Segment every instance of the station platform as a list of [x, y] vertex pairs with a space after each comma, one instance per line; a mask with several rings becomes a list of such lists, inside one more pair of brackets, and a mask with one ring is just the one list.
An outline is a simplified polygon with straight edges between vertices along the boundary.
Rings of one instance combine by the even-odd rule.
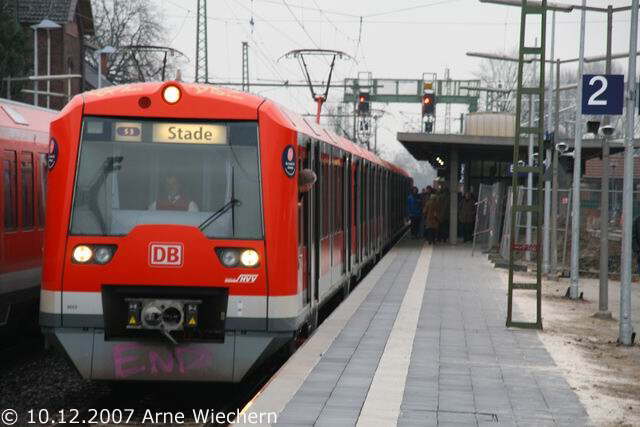
[[244, 410], [254, 412], [277, 412], [279, 426], [400, 426], [499, 425], [524, 426], [589, 425], [589, 419], [585, 409], [540, 340], [536, 331], [505, 328], [506, 288], [502, 277], [483, 256], [472, 257], [470, 246], [429, 246], [420, 241], [404, 239], [388, 252], [347, 298], [287, 362]]

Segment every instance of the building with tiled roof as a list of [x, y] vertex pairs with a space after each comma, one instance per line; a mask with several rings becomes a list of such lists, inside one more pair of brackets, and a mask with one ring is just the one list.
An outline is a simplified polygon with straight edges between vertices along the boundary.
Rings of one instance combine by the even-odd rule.
[[[42, 29], [37, 30], [38, 52], [38, 69], [36, 74], [40, 76], [49, 74], [47, 68], [47, 31], [49, 32], [51, 53], [51, 75], [76, 74], [83, 77], [72, 79], [70, 89], [67, 80], [51, 82], [48, 89], [50, 93], [66, 94], [70, 92], [72, 96], [85, 90], [85, 45], [84, 41], [86, 37], [94, 33], [92, 8], [90, 0], [21, 0], [9, 2], [11, 8], [21, 26], [25, 28], [28, 37], [26, 49], [28, 56], [27, 60], [33, 65], [33, 59], [34, 31], [31, 27], [46, 19], [55, 22], [61, 28], [48, 30]], [[38, 105], [57, 109], [61, 109], [67, 102], [67, 97], [49, 96], [39, 95]], [[47, 82], [40, 82], [37, 88], [38, 92], [47, 92]], [[27, 102], [33, 103], [33, 96], [27, 93], [21, 100]], [[34, 89], [32, 84], [27, 84], [27, 89]]]

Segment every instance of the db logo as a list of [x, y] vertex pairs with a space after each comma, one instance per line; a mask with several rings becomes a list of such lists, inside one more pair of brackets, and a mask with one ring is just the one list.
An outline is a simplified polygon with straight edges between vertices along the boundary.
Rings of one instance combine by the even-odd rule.
[[154, 266], [177, 267], [181, 267], [183, 264], [183, 245], [180, 243], [151, 243], [149, 246], [149, 261], [150, 265]]

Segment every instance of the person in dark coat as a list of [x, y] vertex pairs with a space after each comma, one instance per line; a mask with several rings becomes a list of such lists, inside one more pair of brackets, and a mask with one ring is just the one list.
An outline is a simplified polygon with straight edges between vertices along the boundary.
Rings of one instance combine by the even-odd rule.
[[438, 215], [439, 221], [439, 225], [436, 240], [438, 241], [445, 242], [449, 239], [450, 207], [450, 200], [448, 190], [446, 186], [442, 185], [438, 191], [437, 194], [438, 205], [440, 210]]
[[465, 243], [473, 240], [474, 225], [476, 217], [476, 203], [475, 199], [470, 192], [466, 191], [460, 202], [460, 207], [459, 216], [462, 229], [463, 240]]

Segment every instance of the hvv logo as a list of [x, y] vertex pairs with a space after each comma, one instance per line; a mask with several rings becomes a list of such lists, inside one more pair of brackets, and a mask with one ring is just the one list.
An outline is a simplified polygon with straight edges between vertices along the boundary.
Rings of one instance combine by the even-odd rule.
[[180, 243], [150, 243], [149, 248], [149, 262], [151, 266], [174, 267], [181, 267], [183, 264], [183, 245]]

